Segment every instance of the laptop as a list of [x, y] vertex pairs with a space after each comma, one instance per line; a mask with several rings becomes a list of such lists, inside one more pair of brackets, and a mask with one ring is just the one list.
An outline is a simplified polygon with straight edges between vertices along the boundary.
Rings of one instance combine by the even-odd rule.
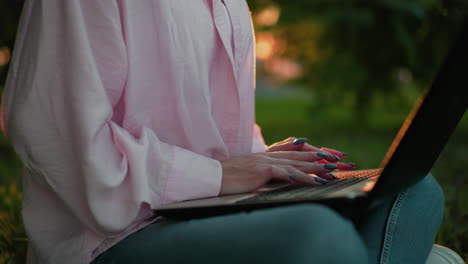
[[468, 106], [468, 23], [464, 23], [460, 36], [454, 43], [439, 71], [430, 86], [417, 102], [414, 108], [407, 117], [384, 158], [380, 168], [368, 170], [342, 172], [334, 173], [338, 179], [321, 186], [283, 182], [271, 182], [255, 191], [250, 193], [223, 196], [179, 202], [168, 204], [154, 210], [156, 214], [175, 219], [185, 219], [205, 217], [301, 203], [318, 203], [327, 205], [335, 209], [340, 213], [352, 219], [394, 197], [399, 193], [421, 180], [428, 174], [463, 115]]

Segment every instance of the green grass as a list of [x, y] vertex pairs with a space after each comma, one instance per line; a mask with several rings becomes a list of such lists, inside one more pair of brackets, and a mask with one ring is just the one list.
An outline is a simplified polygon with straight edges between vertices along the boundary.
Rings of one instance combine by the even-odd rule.
[[26, 237], [20, 213], [22, 196], [20, 183], [21, 179], [20, 175], [21, 163], [14, 153], [6, 138], [0, 132], [0, 264], [20, 264], [25, 263], [25, 259], [27, 243]]
[[[388, 109], [381, 107], [373, 107], [368, 122], [362, 122], [363, 118], [354, 118], [352, 113], [349, 109], [335, 105], [323, 108], [311, 107], [310, 100], [297, 98], [275, 99], [274, 100], [257, 98], [257, 122], [262, 128], [263, 135], [268, 144], [278, 141], [290, 136], [307, 137], [309, 142], [316, 146], [325, 146], [344, 151], [348, 154], [348, 160], [357, 163], [361, 169], [378, 167], [382, 158], [410, 108]], [[468, 257], [468, 189], [468, 173], [466, 166], [468, 159], [468, 117], [466, 114], [460, 125], [434, 167], [432, 172], [441, 184], [446, 196], [446, 209], [443, 223], [440, 229], [436, 242], [454, 250], [467, 261]]]

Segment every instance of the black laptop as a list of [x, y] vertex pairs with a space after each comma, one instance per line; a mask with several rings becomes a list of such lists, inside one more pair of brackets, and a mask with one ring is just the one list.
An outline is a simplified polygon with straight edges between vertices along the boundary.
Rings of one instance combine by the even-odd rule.
[[400, 192], [421, 180], [428, 174], [466, 110], [468, 105], [468, 23], [465, 23], [458, 38], [453, 46], [431, 85], [418, 101], [414, 109], [408, 116], [390, 147], [379, 169], [335, 173], [339, 179], [321, 186], [280, 182], [273, 182], [251, 193], [224, 196], [180, 202], [165, 205], [155, 210], [156, 214], [170, 218], [183, 219], [204, 217], [299, 203], [322, 203], [334, 208], [339, 212], [351, 218], [361, 215], [363, 210], [368, 210], [385, 201], [394, 197]]

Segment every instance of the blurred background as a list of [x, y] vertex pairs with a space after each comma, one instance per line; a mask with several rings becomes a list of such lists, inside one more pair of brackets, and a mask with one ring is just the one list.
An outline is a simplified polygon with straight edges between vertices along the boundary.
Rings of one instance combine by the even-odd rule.
[[[257, 64], [257, 123], [261, 126], [266, 142], [270, 144], [290, 136], [307, 137], [312, 145], [330, 147], [345, 151], [348, 155], [348, 160], [357, 163], [361, 169], [377, 167], [398, 129], [419, 95], [429, 84], [451, 44], [456, 36], [468, 7], [468, 0], [350, 0], [345, 1], [325, 0], [248, 0], [256, 32]], [[451, 248], [468, 261], [468, 173], [465, 168], [468, 163], [468, 118], [466, 114], [432, 172], [442, 185], [446, 195], [446, 214], [436, 242]], [[21, 164], [4, 135], [0, 133], [0, 263], [23, 263], [27, 241], [21, 221]], [[23, 0], [1, 0], [0, 5], [0, 93], [3, 89]]]

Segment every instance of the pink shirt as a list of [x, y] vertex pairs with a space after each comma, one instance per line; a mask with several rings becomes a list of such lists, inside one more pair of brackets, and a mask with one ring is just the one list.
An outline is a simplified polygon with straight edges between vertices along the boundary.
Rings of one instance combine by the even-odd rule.
[[[266, 150], [259, 128], [254, 123], [254, 38], [249, 10], [245, 0], [224, 0], [230, 16], [226, 15], [221, 0], [180, 1], [164, 0], [79, 0], [26, 0], [3, 102], [4, 117], [7, 134], [24, 164], [24, 194], [23, 213], [25, 226], [30, 240], [28, 263], [88, 263], [100, 253], [123, 238], [157, 219], [151, 210], [166, 203], [219, 195], [222, 175], [221, 159]], [[229, 31], [229, 16], [232, 23], [232, 36]]]

